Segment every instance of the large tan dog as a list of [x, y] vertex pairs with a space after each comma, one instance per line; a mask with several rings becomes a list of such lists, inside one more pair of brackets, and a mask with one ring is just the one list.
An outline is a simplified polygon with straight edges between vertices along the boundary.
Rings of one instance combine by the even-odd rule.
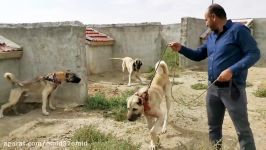
[[[136, 75], [134, 76], [139, 80], [140, 80], [141, 83], [143, 83], [140, 77], [139, 76], [139, 71], [142, 65], [142, 61], [139, 59], [135, 59], [135, 60], [129, 57], [126, 57], [122, 58], [109, 58], [111, 59], [115, 59], [122, 60], [122, 72], [126, 71], [125, 70], [126, 68], [129, 74], [128, 79], [128, 86], [131, 86], [131, 79], [132, 75]], [[123, 75], [123, 79], [124, 81], [124, 77]]]
[[30, 81], [24, 81], [22, 82], [16, 79], [14, 75], [11, 73], [6, 73], [5, 72], [4, 77], [13, 84], [13, 88], [11, 90], [9, 99], [7, 103], [2, 105], [0, 111], [0, 118], [4, 117], [3, 116], [3, 112], [8, 108], [15, 108], [16, 104], [17, 104], [22, 100], [24, 96], [30, 95], [41, 94], [42, 96], [42, 111], [43, 115], [49, 115], [49, 113], [46, 109], [47, 103], [48, 101], [50, 109], [54, 110], [55, 108], [52, 104], [51, 100], [50, 98], [52, 93], [62, 82], [66, 82], [79, 83], [81, 79], [74, 73], [73, 73], [69, 71], [63, 72], [65, 71], [59, 71], [61, 72], [56, 72], [48, 74], [48, 75], [36, 77], [36, 78]]
[[[158, 61], [155, 66], [155, 70], [157, 67], [157, 70], [153, 80], [151, 84], [150, 88], [145, 87], [140, 89], [140, 90], [133, 95], [131, 96], [127, 99], [127, 106], [128, 112], [127, 116], [129, 121], [134, 121], [138, 119], [143, 113], [147, 121], [150, 132], [151, 140], [150, 144], [150, 148], [153, 150], [159, 145], [159, 139], [158, 135], [157, 135], [160, 128], [161, 128], [161, 133], [166, 133], [167, 124], [168, 120], [168, 116], [170, 107], [171, 89], [171, 84], [168, 75], [169, 75], [168, 70], [167, 64], [163, 61], [162, 60], [159, 64]], [[165, 113], [161, 110], [160, 105], [162, 101], [165, 97], [166, 103], [166, 111]]]

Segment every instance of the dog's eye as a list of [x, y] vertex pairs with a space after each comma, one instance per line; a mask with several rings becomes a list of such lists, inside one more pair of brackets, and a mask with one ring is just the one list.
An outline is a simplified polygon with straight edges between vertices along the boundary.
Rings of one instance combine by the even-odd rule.
[[135, 111], [138, 109], [134, 108], [131, 110]]

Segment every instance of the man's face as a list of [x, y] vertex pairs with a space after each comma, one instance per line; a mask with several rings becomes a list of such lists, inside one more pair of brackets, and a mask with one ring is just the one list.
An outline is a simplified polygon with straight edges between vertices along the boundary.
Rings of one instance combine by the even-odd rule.
[[216, 21], [216, 16], [213, 14], [211, 14], [207, 11], [205, 14], [205, 20], [206, 26], [210, 28], [212, 31], [216, 31], [217, 30]]

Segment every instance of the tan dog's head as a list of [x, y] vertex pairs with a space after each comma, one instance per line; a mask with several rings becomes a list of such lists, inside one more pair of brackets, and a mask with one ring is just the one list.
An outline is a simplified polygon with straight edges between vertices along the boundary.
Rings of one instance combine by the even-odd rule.
[[65, 81], [65, 82], [78, 83], [81, 81], [81, 78], [80, 78], [74, 73], [69, 70], [65, 71], [67, 72], [63, 71], [60, 71], [52, 73], [49, 74], [43, 77], [46, 80], [51, 81], [55, 83], [60, 84]]
[[147, 90], [145, 91], [139, 91], [133, 95], [127, 98], [127, 108], [128, 110], [127, 117], [129, 121], [136, 121], [144, 112], [144, 104], [145, 102], [148, 98], [148, 94]]
[[139, 71], [142, 65], [142, 61], [141, 60], [137, 58], [137, 59], [134, 60], [133, 67], [134, 72], [135, 71]]
[[79, 83], [81, 80], [81, 78], [76, 75], [76, 74], [68, 70], [66, 73], [66, 82]]

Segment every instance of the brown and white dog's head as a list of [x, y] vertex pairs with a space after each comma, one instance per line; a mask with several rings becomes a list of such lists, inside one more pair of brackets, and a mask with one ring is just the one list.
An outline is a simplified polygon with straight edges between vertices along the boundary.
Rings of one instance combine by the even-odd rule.
[[79, 77], [74, 73], [68, 70], [66, 73], [66, 80], [65, 78], [66, 82], [76, 83], [79, 83], [81, 80], [81, 78]]
[[65, 71], [60, 71], [52, 73], [49, 74], [43, 77], [44, 79], [55, 83], [56, 84], [62, 84], [60, 83], [64, 82], [79, 83], [81, 80], [81, 78], [79, 77], [74, 73], [69, 70]]
[[133, 67], [134, 72], [135, 71], [139, 71], [142, 65], [143, 64], [141, 60], [137, 58], [137, 59], [134, 60]]
[[127, 117], [129, 121], [136, 121], [144, 112], [145, 106], [144, 106], [146, 101], [148, 100], [148, 95], [147, 88], [143, 88], [137, 92], [133, 95], [127, 98], [127, 108], [128, 110]]

